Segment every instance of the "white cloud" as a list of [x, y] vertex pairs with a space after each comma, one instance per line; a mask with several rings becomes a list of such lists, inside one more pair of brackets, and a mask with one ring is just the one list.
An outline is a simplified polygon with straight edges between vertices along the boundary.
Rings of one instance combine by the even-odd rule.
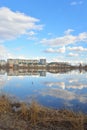
[[[14, 58], [12, 59], [16, 58], [23, 59], [28, 59], [28, 58], [22, 55], [15, 56], [17, 55], [14, 56], [11, 52], [10, 54], [10, 52], [5, 46], [1, 44], [0, 47], [0, 59], [5, 59], [5, 60], [9, 58]], [[19, 51], [20, 47], [18, 50], [16, 48], [16, 52], [17, 51]]]
[[80, 1], [76, 2], [78, 1], [74, 1], [70, 3], [70, 5], [75, 6], [75, 5], [79, 5], [83, 4], [83, 1]]
[[56, 49], [50, 48], [49, 48], [43, 52], [50, 53], [65, 53], [65, 46], [64, 46], [61, 48]]
[[37, 24], [39, 21], [40, 20], [32, 17], [31, 17], [19, 12], [15, 12], [6, 7], [2, 7], [1, 9], [0, 7], [0, 38], [1, 42], [4, 38], [4, 42], [5, 40], [9, 40], [19, 37], [21, 35], [34, 35], [34, 30], [40, 30], [44, 27], [41, 25]]
[[7, 49], [8, 48], [6, 48], [2, 45], [0, 45], [0, 59], [2, 59], [13, 58], [14, 56], [10, 53], [9, 52]]
[[56, 51], [52, 48], [49, 48], [43, 52], [50, 53], [54, 53]]
[[73, 29], [69, 29], [65, 31], [65, 35], [69, 35], [70, 33], [74, 31]]
[[82, 46], [77, 46], [79, 47], [68, 47], [67, 49], [71, 51], [82, 52], [87, 52], [87, 48], [83, 48]]
[[75, 36], [69, 33], [74, 30], [69, 29], [67, 30], [65, 35], [61, 37], [57, 37], [52, 39], [42, 39], [42, 41], [40, 41], [41, 43], [47, 45], [55, 47], [59, 46], [63, 46], [71, 44], [73, 44], [81, 42], [87, 42], [87, 32], [83, 32], [78, 34], [78, 35]]
[[72, 53], [67, 54], [72, 57], [77, 57], [79, 55], [75, 53], [70, 52]]
[[77, 41], [80, 42], [78, 41], [87, 42], [87, 32], [82, 32], [84, 33], [80, 33], [77, 37]]
[[59, 37], [52, 39], [44, 39], [40, 42], [46, 45], [57, 47], [55, 46], [63, 46], [71, 43], [75, 43], [74, 42], [76, 38], [74, 36], [70, 35], [69, 36]]
[[37, 34], [33, 31], [31, 31], [27, 33], [29, 36], [33, 36]]

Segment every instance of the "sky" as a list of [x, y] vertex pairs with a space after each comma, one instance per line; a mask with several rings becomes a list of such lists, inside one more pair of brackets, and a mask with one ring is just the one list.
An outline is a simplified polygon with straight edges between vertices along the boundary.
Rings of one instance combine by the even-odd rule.
[[16, 58], [29, 59], [35, 59], [46, 58], [48, 62], [54, 61], [63, 62], [69, 62], [78, 63], [82, 62], [86, 63], [87, 61], [87, 0], [2, 0], [4, 1], [0, 1], [0, 59]]

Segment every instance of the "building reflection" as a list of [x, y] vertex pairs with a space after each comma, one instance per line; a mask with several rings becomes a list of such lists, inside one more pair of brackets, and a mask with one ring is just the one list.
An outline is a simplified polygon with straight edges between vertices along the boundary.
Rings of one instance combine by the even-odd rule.
[[29, 68], [21, 68], [15, 69], [11, 68], [7, 69], [8, 68], [0, 69], [0, 75], [4, 75], [7, 74], [7, 76], [33, 76], [31, 75], [40, 76], [46, 76], [47, 71], [49, 73], [59, 74], [58, 73], [60, 74], [65, 73], [66, 73], [74, 71], [78, 71], [77, 70], [81, 73], [82, 72], [86, 72], [86, 70], [82, 69], [76, 69], [66, 68], [62, 67], [64, 68], [42, 68], [36, 69], [38, 68], [33, 68], [27, 69]]
[[31, 75], [38, 76], [46, 76], [46, 71], [45, 70], [41, 70], [31, 69], [32, 70], [24, 69], [18, 69], [16, 70], [11, 69], [7, 70], [7, 75], [10, 76], [33, 76]]

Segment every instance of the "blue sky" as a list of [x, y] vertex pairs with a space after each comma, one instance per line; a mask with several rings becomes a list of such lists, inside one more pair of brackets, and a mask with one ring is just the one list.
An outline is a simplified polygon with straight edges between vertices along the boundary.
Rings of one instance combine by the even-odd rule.
[[48, 62], [49, 61], [58, 61], [79, 62], [86, 62], [87, 60], [87, 0], [25, 0], [27, 1], [21, 0], [2, 0], [4, 1], [0, 1], [0, 59], [15, 58], [26, 58], [31, 59], [31, 58], [35, 59], [46, 58]]

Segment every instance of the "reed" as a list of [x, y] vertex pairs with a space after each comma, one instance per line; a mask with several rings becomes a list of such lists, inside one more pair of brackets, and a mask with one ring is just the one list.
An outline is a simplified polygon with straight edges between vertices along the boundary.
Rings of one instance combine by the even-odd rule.
[[[10, 129], [15, 130], [34, 130], [32, 129], [39, 130], [87, 130], [87, 116], [80, 112], [76, 113], [73, 111], [68, 110], [64, 109], [60, 110], [56, 110], [48, 108], [42, 106], [36, 102], [33, 101], [30, 105], [27, 104], [23, 102], [14, 103], [7, 97], [3, 95], [4, 96], [0, 96], [0, 130]], [[15, 108], [15, 109], [12, 108], [16, 107]]]

